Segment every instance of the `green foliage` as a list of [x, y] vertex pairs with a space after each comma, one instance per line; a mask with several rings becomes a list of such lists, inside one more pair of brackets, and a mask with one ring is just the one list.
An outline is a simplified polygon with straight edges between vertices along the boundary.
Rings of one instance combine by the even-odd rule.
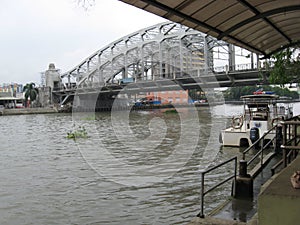
[[85, 128], [85, 127], [78, 126], [80, 127], [77, 130], [68, 132], [67, 134], [67, 138], [70, 139], [85, 138], [89, 137], [87, 136], [87, 132]]
[[224, 92], [224, 96], [225, 100], [240, 100], [240, 97], [244, 95], [248, 95], [252, 94], [259, 88], [255, 86], [244, 86], [242, 87], [233, 87], [229, 88]]
[[199, 100], [206, 99], [205, 93], [201, 90], [197, 89], [192, 89], [190, 90], [189, 91], [189, 97], [193, 100]]
[[23, 92], [25, 92], [25, 99], [26, 101], [30, 98], [31, 101], [37, 100], [36, 99], [38, 95], [38, 90], [35, 86], [35, 83], [31, 82], [31, 83], [26, 84], [23, 89]]
[[282, 96], [288, 97], [294, 99], [298, 99], [299, 97], [298, 93], [294, 91], [291, 91], [287, 88], [276, 87], [272, 87], [267, 85], [263, 85], [259, 87], [255, 86], [251, 86], [233, 87], [228, 89], [224, 92], [224, 96], [225, 100], [240, 100], [240, 97], [244, 95], [249, 95], [254, 94], [252, 93], [256, 91], [260, 88], [264, 88], [262, 89], [266, 91], [271, 91], [275, 92], [278, 96]]
[[275, 60], [274, 65], [274, 66], [271, 71], [270, 76], [270, 83], [274, 84], [278, 84], [282, 86], [282, 88], [285, 84], [294, 83], [299, 83], [300, 79], [300, 63], [299, 56], [295, 59], [293, 59], [293, 53], [298, 49], [296, 48], [287, 48], [283, 50], [274, 54], [273, 54], [271, 58]]

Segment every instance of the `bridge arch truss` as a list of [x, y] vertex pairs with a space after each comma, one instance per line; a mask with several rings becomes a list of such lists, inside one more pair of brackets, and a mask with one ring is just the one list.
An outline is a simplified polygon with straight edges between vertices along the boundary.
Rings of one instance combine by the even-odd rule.
[[71, 85], [72, 82], [76, 82], [76, 88], [104, 86], [111, 83], [148, 81], [149, 80], [153, 81], [165, 78], [175, 79], [180, 78], [191, 71], [196, 69], [200, 69], [206, 73], [213, 70], [213, 52], [215, 47], [220, 47], [225, 49], [229, 49], [228, 44], [223, 41], [219, 41], [212, 37], [182, 25], [171, 22], [165, 22], [138, 31], [123, 37], [99, 50], [84, 60], [74, 68], [62, 75], [62, 78], [67, 79], [67, 84]]

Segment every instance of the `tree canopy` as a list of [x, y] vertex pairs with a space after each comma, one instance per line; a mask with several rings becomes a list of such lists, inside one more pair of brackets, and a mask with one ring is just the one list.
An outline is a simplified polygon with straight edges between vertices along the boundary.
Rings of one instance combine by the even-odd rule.
[[236, 87], [232, 87], [228, 89], [224, 92], [224, 96], [225, 100], [240, 100], [240, 97], [244, 95], [252, 95], [253, 93], [254, 92], [261, 88], [266, 91], [271, 91], [275, 92], [278, 96], [291, 98], [294, 99], [298, 99], [299, 97], [298, 93], [295, 91], [291, 91], [287, 88], [276, 87], [272, 87], [268, 85], [263, 85], [258, 87], [256, 86], [248, 86]]
[[[300, 58], [299, 47], [294, 47], [296, 48], [289, 48], [283, 49], [283, 50], [272, 55], [271, 58], [276, 61], [274, 61], [274, 65], [270, 73], [270, 77], [269, 79], [270, 83], [274, 84], [278, 84], [282, 86], [286, 84], [296, 83], [300, 83]], [[298, 51], [298, 56], [297, 54]]]
[[38, 90], [35, 86], [35, 83], [31, 82], [32, 83], [28, 83], [24, 86], [23, 91], [24, 93], [25, 91], [25, 99], [27, 103], [28, 99], [30, 99], [30, 101], [33, 101], [37, 99], [38, 94]]

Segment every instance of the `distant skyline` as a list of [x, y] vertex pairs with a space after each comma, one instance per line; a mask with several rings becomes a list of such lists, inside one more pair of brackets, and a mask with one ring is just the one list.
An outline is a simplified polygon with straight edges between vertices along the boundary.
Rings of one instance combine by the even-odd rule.
[[34, 82], [40, 85], [40, 72], [44, 72], [48, 67], [49, 63], [54, 63], [57, 68], [64, 72], [68, 71], [94, 52], [120, 38], [145, 27], [151, 26], [167, 20], [159, 17], [116, 0], [96, 0], [95, 5], [86, 10], [78, 5], [76, 0], [42, 0], [38, 1], [32, 0], [2, 0], [0, 11], [0, 23], [1, 29], [0, 34], [1, 48], [0, 63], [1, 67], [0, 84], [13, 82], [23, 84], [30, 82]]

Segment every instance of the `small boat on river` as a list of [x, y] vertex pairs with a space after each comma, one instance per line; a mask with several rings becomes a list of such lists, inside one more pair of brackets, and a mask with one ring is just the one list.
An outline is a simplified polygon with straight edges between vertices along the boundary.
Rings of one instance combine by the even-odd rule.
[[[278, 96], [271, 92], [265, 92], [260, 91], [252, 93], [253, 95], [242, 96], [243, 104], [244, 105], [243, 114], [238, 116], [233, 116], [230, 127], [226, 129], [221, 131], [220, 137], [220, 141], [223, 146], [234, 146], [238, 147], [245, 146], [249, 146], [262, 136], [279, 122], [293, 117], [293, 110], [292, 105], [288, 104], [278, 103]], [[276, 131], [273, 131], [266, 135], [265, 140], [271, 140], [274, 136]]]

